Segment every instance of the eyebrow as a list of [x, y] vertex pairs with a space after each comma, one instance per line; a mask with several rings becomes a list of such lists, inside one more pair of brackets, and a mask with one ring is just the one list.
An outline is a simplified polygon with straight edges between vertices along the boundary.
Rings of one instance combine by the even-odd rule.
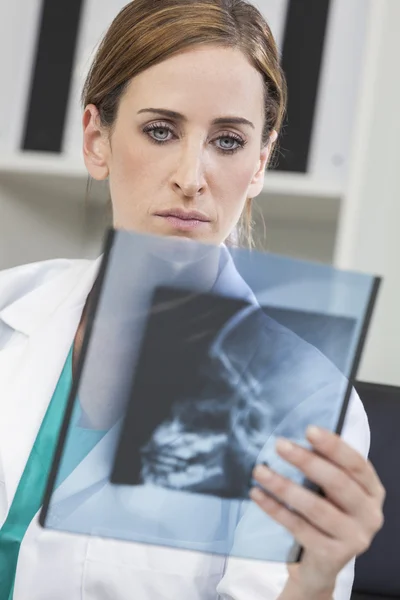
[[[187, 122], [187, 118], [180, 113], [170, 110], [158, 108], [145, 108], [147, 109], [142, 109], [137, 113], [139, 114], [147, 112], [158, 114], [183, 122]], [[235, 124], [241, 124], [250, 126], [254, 129], [254, 124], [250, 121], [244, 118], [240, 117], [227, 116], [217, 118], [212, 121], [212, 125]]]

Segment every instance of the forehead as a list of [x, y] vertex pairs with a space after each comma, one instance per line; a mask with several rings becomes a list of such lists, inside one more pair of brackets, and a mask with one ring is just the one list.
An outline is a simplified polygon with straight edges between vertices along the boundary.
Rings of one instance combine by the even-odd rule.
[[250, 63], [245, 55], [238, 49], [204, 46], [186, 50], [159, 63], [142, 72], [131, 81], [125, 96], [125, 104], [139, 108], [155, 106], [184, 112], [190, 119], [190, 114], [200, 114], [213, 116], [230, 115], [263, 119], [263, 77]]

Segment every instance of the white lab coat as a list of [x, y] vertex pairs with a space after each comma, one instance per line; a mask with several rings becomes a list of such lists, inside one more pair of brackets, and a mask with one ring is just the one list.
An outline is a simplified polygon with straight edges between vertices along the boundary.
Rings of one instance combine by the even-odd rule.
[[[287, 565], [209, 555], [193, 552], [43, 530], [38, 524], [37, 514], [30, 525], [22, 543], [18, 562], [14, 600], [125, 600], [132, 598], [139, 600], [215, 600], [219, 598], [229, 600], [272, 600], [277, 598], [284, 587], [287, 576]], [[5, 520], [26, 462], [51, 398], [78, 326], [86, 299], [95, 279], [100, 261], [76, 260], [55, 260], [32, 264], [0, 272], [0, 527]], [[351, 400], [342, 436], [366, 457], [370, 444], [367, 416], [355, 392]], [[354, 560], [339, 575], [335, 592], [335, 600], [346, 600], [350, 598], [354, 569]]]

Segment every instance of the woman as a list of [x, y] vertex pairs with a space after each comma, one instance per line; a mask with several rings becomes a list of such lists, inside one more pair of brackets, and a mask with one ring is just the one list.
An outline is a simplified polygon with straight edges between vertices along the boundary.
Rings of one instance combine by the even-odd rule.
[[[382, 524], [383, 488], [366, 457], [369, 443], [368, 425], [360, 401], [354, 397], [342, 440], [329, 433], [310, 429], [307, 435], [317, 454], [280, 442], [278, 450], [282, 458], [299, 468], [307, 477], [324, 488], [326, 498], [321, 498], [259, 466], [254, 474], [260, 484], [298, 511], [298, 517], [260, 491], [252, 490], [252, 498], [259, 507], [288, 529], [305, 548], [301, 563], [288, 567], [230, 558], [223, 564], [206, 555], [51, 532], [39, 528], [36, 517], [72, 376], [72, 367], [79, 353], [85, 328], [85, 306], [96, 278], [98, 261], [52, 261], [9, 270], [0, 275], [0, 382], [1, 392], [0, 445], [0, 522], [4, 522], [0, 534], [0, 587], [2, 600], [91, 599], [213, 598], [248, 599], [331, 599], [337, 585], [337, 599], [350, 598], [354, 557], [365, 550]], [[84, 160], [91, 178], [109, 181], [115, 227], [147, 233], [178, 236], [218, 245], [233, 236], [238, 225], [249, 220], [251, 201], [263, 188], [264, 175], [281, 125], [285, 107], [285, 86], [273, 37], [261, 14], [242, 0], [162, 0], [135, 0], [123, 9], [109, 29], [93, 63], [83, 94]]]

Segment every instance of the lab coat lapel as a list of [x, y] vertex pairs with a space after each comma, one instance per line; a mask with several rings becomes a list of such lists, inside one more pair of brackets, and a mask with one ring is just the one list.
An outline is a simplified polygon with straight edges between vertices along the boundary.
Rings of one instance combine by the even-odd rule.
[[258, 301], [252, 290], [238, 271], [235, 264], [234, 258], [223, 243], [220, 247], [221, 252], [220, 271], [217, 279], [213, 287], [212, 292], [233, 298], [239, 298], [245, 300], [250, 303], [258, 306]]
[[[94, 261], [78, 261], [68, 270], [14, 303], [1, 312], [0, 316], [8, 325], [24, 334], [18, 343], [5, 348], [0, 354], [0, 384], [2, 391], [0, 403], [0, 446], [8, 504], [12, 501], [31, 449], [50, 401], [77, 329], [85, 301], [98, 271], [102, 257]], [[254, 302], [254, 297], [248, 287], [237, 273], [228, 251], [224, 249], [226, 254], [224, 267], [218, 279], [215, 291], [243, 297]], [[113, 435], [108, 435], [101, 446], [105, 445]], [[232, 287], [232, 274], [236, 274], [236, 279]]]
[[96, 261], [77, 261], [67, 272], [36, 289], [11, 305], [0, 315], [7, 324], [23, 334], [18, 342], [5, 348], [0, 354], [0, 385], [1, 389], [0, 446], [8, 506], [12, 503], [18, 484], [56, 385], [78, 326], [85, 301], [94, 281], [100, 262], [100, 258]]
[[[112, 467], [111, 461], [114, 456], [121, 426], [119, 421], [88, 454], [84, 459], [54, 492], [53, 501], [57, 503], [75, 494], [80, 493], [103, 480], [106, 481], [110, 475]], [[221, 249], [220, 271], [213, 287], [215, 293], [244, 299], [258, 307], [257, 301], [251, 289], [238, 272], [233, 259], [226, 247], [222, 244]], [[249, 309], [243, 310], [243, 316], [248, 315]]]
[[[75, 494], [78, 495], [95, 484], [105, 481], [109, 478], [112, 468], [111, 462], [114, 456], [122, 423], [118, 422], [88, 454], [84, 459], [54, 492], [53, 501], [56, 504]], [[255, 306], [250, 309], [252, 311], [259, 306], [251, 289], [238, 272], [233, 259], [226, 247], [221, 244], [220, 270], [212, 291], [219, 294], [243, 299]], [[242, 310], [243, 317], [249, 315], [249, 309]]]

